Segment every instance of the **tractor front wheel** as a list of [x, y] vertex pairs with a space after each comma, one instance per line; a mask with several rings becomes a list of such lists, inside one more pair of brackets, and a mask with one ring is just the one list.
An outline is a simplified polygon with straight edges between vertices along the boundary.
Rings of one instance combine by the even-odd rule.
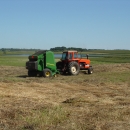
[[88, 74], [92, 74], [93, 73], [93, 69], [94, 68], [90, 67], [88, 69]]
[[43, 76], [46, 77], [51, 77], [52, 75], [52, 73], [50, 69], [44, 69], [43, 72]]
[[68, 70], [69, 74], [74, 75], [78, 75], [80, 70], [79, 64], [76, 62], [70, 62], [68, 65]]

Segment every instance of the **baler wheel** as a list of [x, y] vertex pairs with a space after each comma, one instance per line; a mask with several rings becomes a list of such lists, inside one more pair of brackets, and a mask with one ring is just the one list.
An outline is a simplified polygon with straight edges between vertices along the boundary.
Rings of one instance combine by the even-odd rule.
[[44, 69], [43, 72], [43, 76], [46, 77], [51, 77], [52, 75], [52, 73], [50, 69]]

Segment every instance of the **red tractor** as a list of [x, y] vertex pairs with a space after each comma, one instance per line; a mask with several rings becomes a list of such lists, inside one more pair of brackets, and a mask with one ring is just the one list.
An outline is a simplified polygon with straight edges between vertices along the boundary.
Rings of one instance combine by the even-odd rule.
[[84, 70], [85, 72], [88, 71], [88, 74], [92, 74], [93, 73], [93, 69], [91, 65], [90, 64], [90, 60], [88, 59], [88, 55], [86, 55], [86, 58], [79, 57], [78, 52], [76, 51], [72, 51], [68, 50], [70, 51], [65, 51], [62, 53], [62, 57], [60, 62], [59, 60], [56, 64], [57, 68], [60, 72], [64, 74], [67, 73], [71, 75], [75, 75], [79, 74], [80, 70]]

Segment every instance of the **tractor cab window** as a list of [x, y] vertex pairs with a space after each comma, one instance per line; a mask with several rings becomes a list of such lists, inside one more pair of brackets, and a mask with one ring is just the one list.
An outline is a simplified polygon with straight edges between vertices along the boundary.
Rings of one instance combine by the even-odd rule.
[[74, 53], [74, 58], [78, 58], [78, 54], [76, 53]]
[[72, 59], [72, 53], [69, 53], [69, 54], [68, 58], [71, 59]]
[[65, 60], [67, 57], [67, 53], [63, 53], [62, 56], [62, 60]]
[[72, 59], [72, 53], [63, 53], [62, 56], [62, 60], [71, 59]]

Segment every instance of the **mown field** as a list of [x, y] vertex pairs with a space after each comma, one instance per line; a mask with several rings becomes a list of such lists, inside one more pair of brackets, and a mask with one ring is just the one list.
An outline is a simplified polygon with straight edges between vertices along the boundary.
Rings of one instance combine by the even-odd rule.
[[98, 58], [90, 57], [92, 65], [94, 69], [94, 73], [90, 75], [80, 72], [80, 74], [76, 76], [57, 75], [57, 77], [46, 78], [40, 77], [27, 77], [27, 71], [25, 68], [25, 62], [28, 60], [27, 57], [18, 57], [2, 55], [0, 57], [0, 130], [129, 130], [130, 128], [130, 51], [117, 51], [113, 50], [115, 51], [111, 51], [99, 52], [100, 51], [88, 52], [96, 54], [102, 53], [109, 54], [109, 56], [102, 57]]

